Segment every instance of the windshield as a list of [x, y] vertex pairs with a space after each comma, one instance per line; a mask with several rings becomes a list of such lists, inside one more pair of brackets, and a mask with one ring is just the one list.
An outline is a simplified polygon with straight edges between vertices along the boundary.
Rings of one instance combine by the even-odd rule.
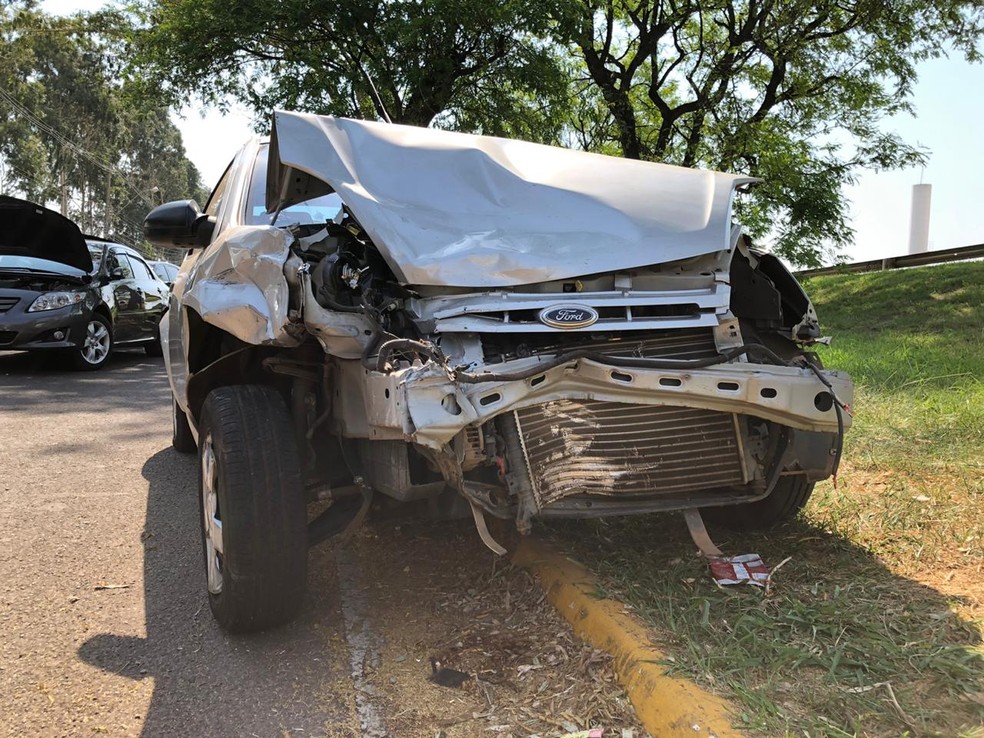
[[[323, 196], [300, 202], [282, 210], [276, 222], [277, 226], [286, 226], [296, 224], [323, 224], [337, 215], [341, 209], [342, 203], [336, 192]], [[268, 145], [260, 146], [255, 160], [249, 190], [246, 218], [246, 225], [269, 225], [273, 220], [274, 214], [266, 210], [265, 203]]]

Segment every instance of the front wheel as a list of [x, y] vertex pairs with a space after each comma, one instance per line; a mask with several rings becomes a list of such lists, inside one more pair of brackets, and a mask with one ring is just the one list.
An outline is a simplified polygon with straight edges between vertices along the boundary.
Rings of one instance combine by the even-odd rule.
[[707, 509], [707, 518], [712, 522], [737, 531], [764, 531], [793, 519], [807, 503], [814, 489], [814, 483], [807, 481], [804, 475], [781, 476], [772, 492], [766, 497], [758, 501], [739, 505]]
[[207, 397], [202, 409], [199, 444], [201, 513], [208, 596], [212, 613], [222, 628], [231, 632], [250, 632], [276, 626], [291, 620], [301, 607], [306, 584], [307, 546], [306, 506], [297, 448], [287, 408], [281, 396], [271, 388], [255, 384], [216, 388]]
[[73, 353], [73, 364], [76, 369], [82, 371], [89, 371], [101, 368], [108, 360], [113, 344], [112, 328], [109, 320], [100, 314], [94, 313], [86, 324], [85, 335], [82, 346]]

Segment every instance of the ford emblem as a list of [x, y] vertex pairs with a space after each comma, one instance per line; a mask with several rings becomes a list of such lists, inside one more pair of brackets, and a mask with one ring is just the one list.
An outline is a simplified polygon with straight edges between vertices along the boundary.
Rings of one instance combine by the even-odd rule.
[[587, 327], [595, 323], [599, 317], [597, 311], [590, 307], [579, 305], [565, 305], [561, 306], [553, 306], [546, 308], [539, 313], [538, 318], [541, 323], [558, 329], [574, 329]]

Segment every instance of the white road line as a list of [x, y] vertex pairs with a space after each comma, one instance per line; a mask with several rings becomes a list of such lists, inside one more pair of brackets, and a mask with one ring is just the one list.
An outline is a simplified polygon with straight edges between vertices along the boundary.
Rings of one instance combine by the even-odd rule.
[[372, 630], [369, 614], [368, 598], [365, 591], [360, 585], [365, 583], [354, 554], [347, 544], [335, 549], [335, 558], [341, 597], [341, 607], [349, 652], [357, 715], [360, 722], [363, 738], [386, 738], [388, 734], [380, 710], [374, 700], [380, 694], [366, 679], [367, 668], [373, 672], [378, 672], [380, 661], [376, 635]]

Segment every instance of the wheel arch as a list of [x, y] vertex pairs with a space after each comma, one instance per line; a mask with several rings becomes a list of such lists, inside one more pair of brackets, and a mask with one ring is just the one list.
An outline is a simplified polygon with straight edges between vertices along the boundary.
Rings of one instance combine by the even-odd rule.
[[285, 401], [289, 400], [289, 389], [282, 378], [263, 368], [263, 360], [270, 357], [290, 353], [281, 347], [273, 346], [259, 346], [246, 343], [224, 330], [206, 322], [193, 310], [187, 309], [188, 345], [196, 348], [188, 355], [188, 377], [186, 391], [188, 410], [197, 425], [200, 421], [202, 407], [209, 392], [219, 387], [251, 384], [271, 386], [281, 392]]
[[105, 303], [98, 303], [93, 310], [93, 314], [98, 314], [105, 318], [109, 322], [111, 329], [114, 327], [114, 323], [112, 311], [110, 309]]

